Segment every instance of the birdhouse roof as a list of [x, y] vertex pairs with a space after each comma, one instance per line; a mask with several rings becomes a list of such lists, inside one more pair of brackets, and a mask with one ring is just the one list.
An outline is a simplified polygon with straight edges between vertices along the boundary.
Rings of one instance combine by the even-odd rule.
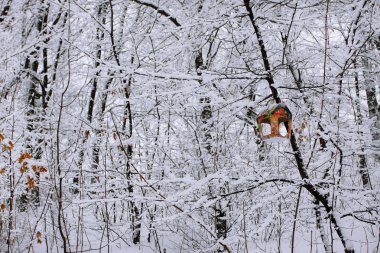
[[278, 103], [280, 104], [275, 104], [269, 105], [265, 108], [259, 113], [259, 117], [265, 115], [272, 114], [281, 108], [285, 110], [287, 114], [291, 117], [292, 114], [291, 113], [288, 107], [283, 103]]

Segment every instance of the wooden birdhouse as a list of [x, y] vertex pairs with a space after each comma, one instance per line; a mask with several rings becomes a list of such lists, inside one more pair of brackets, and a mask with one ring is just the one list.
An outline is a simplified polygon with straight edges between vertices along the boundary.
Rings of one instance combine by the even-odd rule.
[[284, 138], [290, 138], [292, 125], [292, 115], [290, 111], [286, 105], [282, 103], [276, 104], [268, 108], [259, 114], [258, 119], [257, 117], [258, 129], [259, 135], [261, 139]]

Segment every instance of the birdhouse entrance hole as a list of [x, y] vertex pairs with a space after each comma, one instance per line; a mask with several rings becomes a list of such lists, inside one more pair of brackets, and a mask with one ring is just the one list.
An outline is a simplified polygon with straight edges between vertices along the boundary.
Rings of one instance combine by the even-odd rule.
[[262, 127], [261, 125], [262, 130], [262, 134], [265, 135], [270, 135], [271, 133], [271, 125], [268, 123], [262, 123]]
[[287, 130], [284, 122], [281, 122], [279, 126], [279, 133], [282, 137], [286, 137], [287, 133]]

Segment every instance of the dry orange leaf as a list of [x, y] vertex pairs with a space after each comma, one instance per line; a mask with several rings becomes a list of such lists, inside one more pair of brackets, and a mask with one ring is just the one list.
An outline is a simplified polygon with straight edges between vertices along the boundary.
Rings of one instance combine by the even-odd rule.
[[40, 172], [42, 173], [47, 172], [47, 168], [43, 166], [41, 166], [33, 165], [32, 168], [33, 171], [36, 172]]
[[4, 140], [5, 138], [5, 137], [3, 133], [0, 133], [0, 142]]
[[35, 188], [35, 182], [34, 178], [30, 177], [31, 176], [28, 176], [27, 181], [27, 186], [30, 190], [31, 189]]
[[27, 152], [23, 153], [22, 153], [18, 159], [18, 163], [20, 163], [20, 164], [26, 159], [30, 159], [31, 157], [31, 155]]
[[10, 142], [9, 140], [8, 144], [10, 145], [3, 144], [3, 150], [6, 151], [11, 151], [14, 147], [14, 145], [11, 140]]
[[28, 165], [27, 162], [24, 162], [21, 168], [20, 167], [20, 171], [22, 174], [26, 172], [28, 168], [27, 165]]
[[42, 236], [42, 233], [39, 231], [36, 232], [36, 237], [39, 238], [43, 237]]
[[3, 210], [6, 208], [6, 204], [4, 202], [0, 205], [0, 209]]
[[39, 172], [43, 173], [46, 172], [47, 172], [47, 168], [42, 166], [39, 166]]
[[6, 169], [5, 168], [1, 168], [0, 171], [0, 175], [3, 174], [7, 173], [6, 172]]

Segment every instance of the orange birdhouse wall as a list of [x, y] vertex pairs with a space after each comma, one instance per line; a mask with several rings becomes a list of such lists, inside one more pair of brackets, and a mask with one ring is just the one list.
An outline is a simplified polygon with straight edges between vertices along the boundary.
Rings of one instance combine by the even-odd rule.
[[[291, 134], [292, 122], [292, 116], [290, 111], [285, 104], [277, 104], [259, 114], [257, 121], [258, 125], [258, 129], [259, 135], [261, 139], [268, 139], [277, 137], [284, 138], [289, 138]], [[263, 132], [263, 124], [270, 124], [270, 133]], [[281, 131], [280, 127], [283, 122], [285, 129]]]

